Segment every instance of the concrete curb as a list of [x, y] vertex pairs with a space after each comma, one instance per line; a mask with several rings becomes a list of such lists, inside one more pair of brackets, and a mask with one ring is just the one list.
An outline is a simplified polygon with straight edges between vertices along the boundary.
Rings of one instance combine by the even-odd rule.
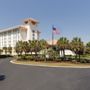
[[39, 65], [35, 64], [28, 64], [16, 63], [16, 60], [11, 60], [10, 62], [13, 64], [23, 65], [27, 65], [30, 66], [28, 65], [33, 66], [46, 67], [53, 67], [60, 68], [58, 67], [65, 68], [90, 68], [90, 66], [53, 66], [47, 65], [43, 65], [37, 64]]

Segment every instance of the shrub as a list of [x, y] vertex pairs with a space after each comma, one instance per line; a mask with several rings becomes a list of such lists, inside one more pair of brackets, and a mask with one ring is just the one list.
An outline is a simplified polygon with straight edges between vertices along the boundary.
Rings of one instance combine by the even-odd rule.
[[90, 60], [89, 59], [85, 59], [87, 63], [90, 63]]
[[72, 60], [72, 63], [77, 63], [77, 60]]
[[84, 59], [80, 60], [80, 63], [86, 63], [88, 62]]
[[2, 58], [13, 57], [11, 55], [0, 55], [0, 58]]
[[21, 60], [26, 60], [26, 56], [24, 55], [22, 55], [20, 56]]

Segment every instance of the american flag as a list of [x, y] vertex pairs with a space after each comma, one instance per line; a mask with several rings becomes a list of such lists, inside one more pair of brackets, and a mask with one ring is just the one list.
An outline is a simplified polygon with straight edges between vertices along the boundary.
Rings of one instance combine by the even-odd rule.
[[57, 28], [53, 26], [52, 29], [53, 34], [60, 34], [60, 32]]

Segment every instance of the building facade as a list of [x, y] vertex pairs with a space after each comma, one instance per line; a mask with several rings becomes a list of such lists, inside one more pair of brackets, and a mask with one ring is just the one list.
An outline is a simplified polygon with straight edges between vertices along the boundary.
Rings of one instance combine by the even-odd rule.
[[39, 40], [39, 37], [40, 33], [38, 29], [38, 23], [40, 23], [36, 20], [31, 18], [27, 19], [26, 20], [25, 18], [24, 23], [23, 25], [19, 25], [17, 26], [4, 29], [1, 29], [0, 32], [0, 49], [2, 49], [4, 47], [10, 47], [14, 48], [17, 42], [20, 41], [36, 40]]

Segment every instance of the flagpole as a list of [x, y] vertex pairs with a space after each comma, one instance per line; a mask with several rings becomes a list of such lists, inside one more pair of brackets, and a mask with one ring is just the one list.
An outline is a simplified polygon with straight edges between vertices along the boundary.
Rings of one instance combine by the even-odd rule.
[[53, 26], [52, 27], [52, 47], [54, 44], [54, 34], [59, 34], [59, 30]]
[[[54, 34], [52, 29], [52, 47], [54, 44]], [[53, 29], [53, 26], [52, 27]]]

